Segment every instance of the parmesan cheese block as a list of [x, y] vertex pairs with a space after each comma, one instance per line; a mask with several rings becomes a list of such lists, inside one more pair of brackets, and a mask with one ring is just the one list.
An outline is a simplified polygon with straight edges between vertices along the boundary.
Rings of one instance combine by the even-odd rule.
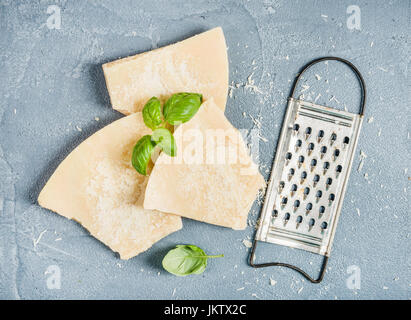
[[173, 94], [179, 92], [194, 92], [203, 94], [205, 99], [213, 97], [217, 105], [223, 110], [225, 109], [228, 87], [228, 62], [226, 44], [222, 28], [216, 28], [179, 42], [162, 48], [110, 62], [103, 65], [103, 69], [109, 94], [113, 108], [124, 114], [130, 114], [142, 110], [144, 105], [152, 96], [156, 96], [163, 102]]
[[82, 143], [60, 164], [39, 195], [38, 201], [40, 205], [70, 219], [78, 221], [94, 236], [119, 254], [122, 259], [128, 259], [148, 249], [157, 241], [171, 233], [182, 228], [181, 218], [177, 216], [143, 209], [143, 198], [147, 177], [138, 174], [131, 164], [131, 155], [134, 145], [140, 137], [151, 132], [143, 123], [141, 112], [116, 121], [97, 132]]
[[203, 104], [193, 119], [177, 128], [174, 134], [177, 146], [177, 156], [172, 158], [163, 153], [158, 158], [150, 175], [145, 193], [144, 208], [166, 212], [217, 225], [243, 230], [246, 226], [248, 213], [259, 189], [265, 185], [265, 181], [252, 161], [239, 131], [230, 124], [219, 107], [210, 99]]

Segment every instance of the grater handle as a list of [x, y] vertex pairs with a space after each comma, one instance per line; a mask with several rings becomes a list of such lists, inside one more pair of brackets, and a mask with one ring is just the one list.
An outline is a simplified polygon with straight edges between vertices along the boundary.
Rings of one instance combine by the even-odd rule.
[[301, 269], [293, 265], [279, 262], [275, 262], [256, 264], [254, 262], [255, 251], [257, 246], [257, 240], [254, 240], [250, 256], [250, 265], [255, 268], [260, 268], [272, 266], [279, 266], [289, 268], [298, 272], [311, 282], [314, 283], [319, 283], [323, 280], [325, 273], [328, 260], [328, 256], [326, 254], [323, 258], [323, 260], [321, 268], [320, 273], [317, 279], [313, 278], [304, 271]]
[[320, 63], [318, 62], [333, 60], [341, 62], [347, 65], [356, 75], [361, 87], [361, 99], [360, 110], [359, 115], [364, 116], [366, 100], [366, 88], [364, 80], [361, 74], [357, 68], [349, 61], [339, 57], [327, 56], [328, 57], [323, 57], [313, 60], [304, 66], [300, 71], [294, 81], [291, 91], [290, 97], [293, 98], [296, 88], [301, 77], [305, 72], [308, 69], [315, 64]]

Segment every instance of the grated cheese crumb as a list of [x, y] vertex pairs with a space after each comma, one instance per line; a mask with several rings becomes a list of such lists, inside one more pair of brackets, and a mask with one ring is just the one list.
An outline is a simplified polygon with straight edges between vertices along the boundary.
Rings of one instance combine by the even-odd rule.
[[304, 85], [303, 83], [301, 92], [304, 92], [310, 88], [310, 86], [305, 84]]
[[245, 238], [242, 242], [245, 247], [250, 248], [252, 247], [252, 245], [251, 241], [250, 241], [246, 239]]
[[33, 245], [35, 248], [40, 241], [43, 236], [47, 231], [47, 229], [46, 229], [40, 233], [37, 239], [33, 239]]

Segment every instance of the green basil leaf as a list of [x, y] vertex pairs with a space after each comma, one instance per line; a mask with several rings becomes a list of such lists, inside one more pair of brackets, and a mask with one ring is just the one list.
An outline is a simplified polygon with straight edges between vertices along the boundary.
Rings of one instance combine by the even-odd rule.
[[150, 160], [155, 144], [152, 140], [150, 135], [145, 135], [138, 141], [134, 147], [132, 155], [132, 165], [139, 173], [143, 175], [147, 175], [147, 166]]
[[200, 107], [202, 102], [202, 95], [195, 93], [176, 93], [171, 96], [166, 102], [163, 109], [163, 112], [165, 119], [169, 124], [174, 125], [187, 122], [194, 116]]
[[153, 130], [160, 126], [162, 122], [161, 116], [162, 114], [161, 109], [161, 105], [160, 100], [156, 97], [152, 97], [145, 105], [142, 111], [143, 118], [145, 125]]
[[174, 157], [176, 154], [176, 149], [177, 149], [174, 137], [170, 131], [168, 129], [164, 128], [159, 128], [155, 130], [154, 129], [152, 136], [152, 140], [157, 143], [155, 144], [158, 146], [168, 155]]
[[211, 256], [206, 255], [204, 251], [200, 248], [194, 245], [177, 245], [176, 248], [169, 251], [164, 258], [162, 262], [163, 268], [167, 271], [177, 276], [184, 276], [192, 274], [199, 274], [203, 273], [207, 265], [208, 258], [214, 258], [223, 257], [223, 255]]

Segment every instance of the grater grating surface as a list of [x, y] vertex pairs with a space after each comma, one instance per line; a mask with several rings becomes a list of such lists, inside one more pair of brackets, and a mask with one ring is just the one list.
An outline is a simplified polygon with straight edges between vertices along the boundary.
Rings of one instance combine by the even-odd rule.
[[266, 241], [298, 248], [325, 255], [329, 254], [331, 244], [346, 184], [362, 119], [359, 115], [339, 111], [300, 100], [290, 99], [283, 130], [278, 147], [278, 161], [276, 161], [266, 195], [266, 200], [262, 212], [257, 240]]
[[[267, 190], [258, 228], [250, 257], [250, 264], [255, 267], [273, 266], [277, 265], [291, 268], [301, 273], [311, 281], [317, 283], [322, 280], [330, 251], [342, 205], [346, 188], [363, 119], [363, 114], [365, 103], [365, 85], [359, 71], [349, 62], [337, 57], [325, 57], [313, 61], [304, 67], [295, 80], [291, 96], [288, 101], [288, 105]], [[298, 81], [303, 73], [312, 65], [325, 60], [335, 60], [345, 63], [356, 73], [360, 82], [362, 91], [362, 103], [360, 115], [327, 107], [292, 98]], [[301, 249], [326, 256], [319, 279], [314, 280], [303, 271], [295, 266], [276, 262], [272, 263], [256, 264], [253, 261], [256, 245], [256, 240], [278, 244]]]

